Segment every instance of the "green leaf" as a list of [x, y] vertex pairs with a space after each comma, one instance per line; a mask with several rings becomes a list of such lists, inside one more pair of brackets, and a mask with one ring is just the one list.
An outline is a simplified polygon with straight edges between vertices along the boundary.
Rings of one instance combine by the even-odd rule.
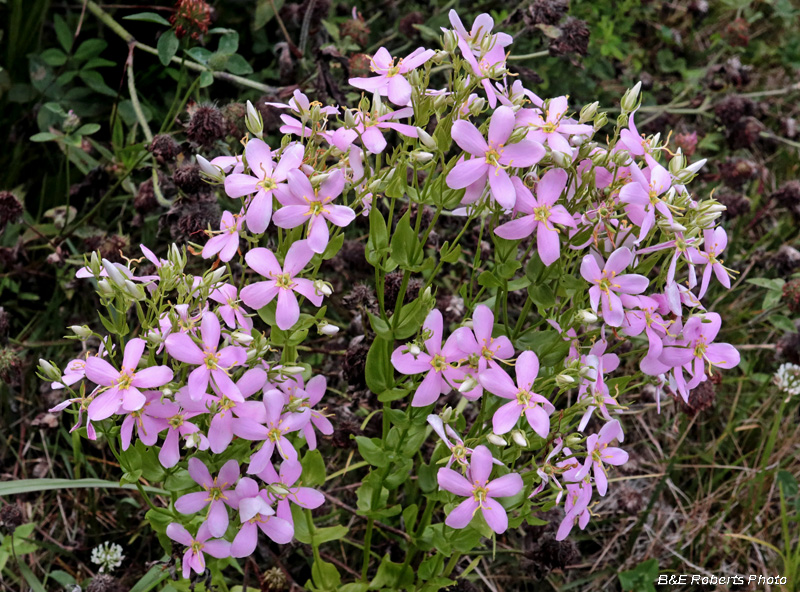
[[366, 248], [366, 259], [371, 265], [376, 266], [380, 263], [381, 257], [389, 247], [389, 242], [386, 222], [376, 203], [371, 209], [369, 215], [369, 233]]
[[[4, 497], [26, 493], [52, 490], [85, 488], [136, 489], [133, 485], [125, 485], [121, 486], [116, 482], [99, 479], [88, 478], [84, 479], [56, 479], [24, 479], [4, 482], [0, 482], [0, 497]], [[144, 490], [152, 493], [164, 495], [169, 493], [163, 489], [148, 486], [144, 486]]]
[[161, 62], [163, 66], [168, 66], [171, 60], [175, 55], [179, 47], [179, 41], [174, 31], [171, 29], [162, 34], [159, 38], [157, 45], [159, 61]]
[[569, 342], [563, 340], [561, 336], [557, 331], [551, 330], [534, 330], [533, 328], [524, 332], [517, 340], [516, 345], [518, 349], [530, 349], [534, 351], [539, 359], [540, 365], [544, 367], [551, 367], [556, 365], [564, 360], [569, 351]]
[[315, 585], [320, 589], [325, 590], [336, 591], [339, 587], [341, 583], [341, 577], [334, 565], [321, 559], [315, 559], [312, 568], [312, 579]]
[[46, 63], [51, 66], [56, 67], [60, 66], [66, 63], [68, 57], [62, 50], [55, 48], [51, 48], [42, 52], [39, 57]]
[[322, 260], [329, 260], [336, 256], [340, 250], [343, 245], [344, 239], [344, 234], [339, 234], [331, 239], [322, 255]]
[[205, 71], [201, 73], [200, 78], [199, 87], [204, 88], [210, 86], [214, 82], [213, 74], [209, 71]]
[[326, 476], [326, 470], [325, 463], [318, 449], [307, 451], [301, 462], [303, 469], [302, 474], [304, 486], [315, 487], [324, 483]]
[[555, 297], [551, 288], [545, 284], [529, 285], [528, 290], [529, 296], [534, 303], [538, 306], [545, 309], [553, 307], [555, 304]]
[[368, 352], [366, 360], [365, 371], [366, 384], [370, 390], [376, 394], [380, 394], [394, 387], [394, 370], [391, 363], [392, 341], [377, 337], [373, 342]]
[[410, 209], [399, 221], [391, 238], [391, 256], [402, 268], [407, 269], [415, 266], [421, 263], [423, 255], [419, 240], [410, 223]]
[[89, 39], [82, 42], [74, 54], [75, 61], [83, 62], [96, 57], [107, 47], [107, 42], [101, 39]]
[[150, 22], [170, 27], [171, 25], [169, 21], [160, 15], [154, 12], [141, 12], [123, 17], [123, 20]]
[[65, 52], [69, 53], [73, 47], [74, 39], [73, 34], [63, 17], [58, 14], [54, 14], [54, 25], [57, 38]]
[[31, 592], [47, 592], [43, 585], [31, 570], [25, 562], [18, 562], [18, 567], [22, 575], [30, 588]]
[[383, 588], [400, 589], [410, 589], [414, 581], [414, 572], [410, 565], [406, 565], [402, 563], [391, 562], [389, 554], [383, 557], [383, 558], [375, 576], [370, 583], [370, 589], [379, 590]]
[[79, 76], [86, 84], [91, 89], [98, 93], [113, 97], [117, 96], [116, 92], [107, 86], [102, 75], [94, 70], [84, 70], [80, 72]]
[[233, 54], [228, 56], [225, 67], [226, 70], [234, 75], [241, 76], [247, 75], [253, 73], [253, 69], [250, 64], [246, 61], [244, 57], [238, 54]]
[[380, 317], [368, 311], [368, 316], [372, 330], [381, 338], [392, 342], [394, 339], [392, 331], [388, 324]]
[[498, 288], [503, 287], [503, 283], [493, 272], [486, 270], [479, 275], [478, 280], [479, 285], [484, 286], [488, 288]]
[[789, 333], [793, 333], [797, 332], [794, 322], [789, 318], [784, 315], [780, 314], [772, 314], [768, 319], [771, 324], [778, 329], [785, 332]]
[[349, 528], [341, 525], [315, 529], [312, 539], [315, 544], [319, 545], [328, 542], [341, 539], [349, 533]]
[[448, 263], [453, 263], [457, 262], [461, 255], [461, 248], [459, 244], [457, 244], [446, 250], [443, 245], [442, 251], [441, 260]]
[[60, 137], [56, 134], [48, 132], [40, 132], [30, 137], [30, 141], [35, 142], [42, 142], [51, 141]]
[[169, 577], [170, 574], [168, 569], [163, 565], [154, 565], [130, 590], [130, 592], [149, 592], [155, 588], [159, 584]]
[[643, 562], [638, 565], [632, 570], [620, 572], [618, 576], [623, 590], [633, 592], [655, 592], [654, 583], [658, 577], [659, 573], [659, 567], [658, 560], [654, 558]]
[[284, 0], [258, 0], [256, 7], [255, 16], [253, 23], [253, 30], [258, 30], [264, 27], [268, 22], [274, 18], [275, 14], [273, 8], [279, 11], [284, 4]]
[[379, 445], [382, 441], [379, 439], [371, 439], [364, 436], [357, 436], [356, 440], [361, 457], [373, 466], [380, 467], [384, 467], [388, 466], [390, 462], [385, 452]]
[[95, 133], [101, 129], [100, 125], [96, 123], [88, 123], [81, 126], [74, 134], [80, 136], [91, 135]]
[[238, 48], [239, 42], [239, 34], [235, 31], [231, 30], [231, 31], [221, 36], [219, 42], [217, 52], [218, 54], [227, 55], [235, 54]]
[[754, 285], [768, 289], [772, 291], [782, 290], [785, 283], [785, 280], [778, 278], [779, 279], [756, 278], [746, 279], [746, 282]]

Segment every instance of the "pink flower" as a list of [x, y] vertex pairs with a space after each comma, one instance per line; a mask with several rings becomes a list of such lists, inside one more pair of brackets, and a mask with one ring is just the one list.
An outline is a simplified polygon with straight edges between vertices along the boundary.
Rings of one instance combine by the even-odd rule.
[[96, 384], [110, 388], [94, 398], [88, 409], [89, 420], [96, 421], [108, 418], [121, 408], [126, 411], [136, 411], [144, 405], [146, 398], [138, 389], [143, 388], [148, 389], [163, 386], [173, 379], [173, 371], [165, 366], [156, 366], [136, 371], [146, 344], [143, 339], [135, 338], [129, 341], [125, 347], [121, 370], [117, 371], [110, 363], [97, 356], [88, 357], [85, 366], [86, 377]]
[[536, 231], [537, 250], [543, 263], [548, 267], [560, 257], [559, 230], [554, 227], [553, 223], [576, 228], [576, 224], [569, 212], [562, 205], [554, 205], [566, 188], [568, 174], [562, 169], [552, 169], [543, 175], [536, 188], [536, 198], [518, 177], [512, 178], [516, 193], [517, 200], [515, 209], [527, 215], [498, 226], [494, 231], [496, 235], [509, 240], [516, 240], [528, 237]]
[[420, 47], [405, 58], [400, 58], [397, 64], [385, 48], [381, 47], [371, 60], [370, 70], [379, 76], [368, 78], [352, 78], [348, 81], [354, 87], [388, 97], [391, 102], [399, 106], [403, 107], [409, 104], [412, 92], [412, 88], [409, 82], [403, 76], [426, 62], [436, 53], [432, 50]]
[[582, 531], [585, 528], [591, 517], [588, 507], [591, 500], [592, 488], [587, 476], [578, 483], [569, 483], [566, 485], [567, 493], [565, 500], [565, 510], [566, 514], [559, 527], [555, 537], [557, 541], [562, 541], [568, 536], [574, 526], [578, 525]]
[[167, 526], [166, 532], [169, 538], [187, 547], [182, 560], [182, 574], [185, 579], [189, 579], [192, 569], [197, 575], [202, 575], [205, 571], [205, 552], [216, 558], [225, 558], [230, 556], [231, 544], [227, 541], [216, 539], [210, 540], [212, 536], [208, 527], [208, 523], [203, 523], [198, 530], [196, 538], [191, 536], [184, 526], [178, 523], [172, 523]]
[[239, 532], [237, 533], [231, 546], [231, 556], [236, 557], [248, 557], [256, 550], [259, 529], [273, 541], [280, 544], [288, 544], [294, 536], [294, 529], [292, 523], [274, 515], [275, 511], [270, 505], [267, 499], [267, 490], [259, 490], [258, 483], [253, 479], [246, 477], [240, 479], [236, 487], [236, 494], [239, 499], [239, 515], [241, 524]]
[[230, 211], [225, 211], [222, 215], [220, 226], [220, 233], [210, 238], [202, 250], [202, 256], [207, 259], [213, 257], [219, 253], [219, 257], [221, 261], [226, 262], [230, 261], [237, 252], [239, 245], [239, 234], [242, 228], [242, 218], [239, 216], [234, 216]]
[[497, 434], [505, 434], [513, 428], [523, 413], [531, 428], [541, 437], [547, 439], [550, 429], [549, 417], [556, 409], [545, 397], [533, 392], [533, 384], [538, 375], [539, 363], [536, 354], [531, 351], [526, 351], [519, 356], [515, 364], [517, 379], [516, 385], [506, 372], [499, 368], [490, 368], [480, 374], [479, 379], [484, 388], [491, 393], [511, 401], [498, 409], [493, 416], [493, 431]]
[[491, 34], [494, 27], [494, 20], [489, 14], [485, 13], [480, 14], [476, 17], [470, 30], [468, 32], [456, 11], [451, 9], [448, 14], [451, 25], [458, 35], [462, 39], [467, 43], [469, 48], [477, 55], [481, 55], [485, 47], [496, 48], [505, 48], [513, 42], [513, 38], [509, 34], [501, 32], [496, 34]]
[[271, 502], [277, 501], [277, 516], [292, 523], [290, 502], [306, 509], [314, 509], [320, 507], [325, 501], [324, 495], [320, 492], [311, 488], [295, 485], [302, 474], [302, 466], [300, 462], [287, 460], [281, 464], [279, 474], [270, 463], [258, 476], [272, 488], [268, 486], [266, 498]]
[[251, 174], [234, 173], [225, 178], [225, 190], [228, 195], [235, 198], [256, 193], [247, 206], [246, 219], [248, 229], [255, 234], [263, 233], [269, 224], [273, 207], [273, 195], [279, 196], [286, 190], [285, 183], [289, 171], [297, 169], [302, 162], [304, 154], [304, 146], [296, 144], [285, 149], [277, 165], [273, 160], [273, 156], [268, 146], [261, 140], [254, 138], [249, 141], [245, 148], [245, 154]]
[[239, 305], [239, 296], [237, 288], [231, 284], [227, 283], [218, 287], [208, 295], [210, 299], [221, 304], [217, 311], [225, 323], [231, 330], [240, 327], [248, 332], [252, 330], [253, 326], [252, 320], [247, 316], [247, 312]]
[[727, 288], [730, 288], [730, 278], [726, 269], [722, 264], [722, 260], [716, 258], [725, 250], [727, 243], [727, 234], [723, 228], [719, 227], [712, 229], [706, 229], [704, 232], [704, 251], [694, 248], [689, 248], [689, 255], [693, 264], [705, 264], [700, 290], [698, 294], [698, 298], [703, 298], [707, 290], [709, 283], [712, 271], [720, 283]]
[[427, 373], [415, 392], [411, 405], [415, 407], [422, 407], [435, 403], [441, 394], [445, 394], [450, 391], [456, 381], [463, 379], [465, 372], [453, 365], [461, 359], [462, 355], [452, 334], [442, 347], [443, 319], [440, 311], [433, 309], [428, 315], [423, 326], [423, 333], [426, 352], [413, 353], [408, 347], [402, 346], [396, 349], [391, 356], [393, 367], [402, 373], [408, 375]]
[[167, 418], [175, 412], [164, 405], [159, 404], [162, 393], [158, 391], [149, 391], [145, 393], [146, 400], [142, 408], [131, 412], [127, 415], [121, 425], [120, 436], [123, 450], [127, 450], [131, 444], [133, 428], [136, 427], [139, 439], [147, 446], [154, 446], [158, 439], [158, 434], [168, 427]]
[[671, 211], [667, 203], [660, 198], [671, 186], [671, 178], [668, 171], [648, 154], [644, 157], [648, 164], [649, 180], [641, 170], [635, 165], [629, 168], [634, 179], [622, 187], [619, 193], [620, 202], [627, 204], [626, 211], [631, 221], [640, 228], [639, 242], [643, 240], [655, 225], [656, 221], [656, 210], [671, 222], [673, 219]]
[[508, 518], [505, 508], [494, 498], [514, 496], [523, 489], [523, 481], [518, 473], [510, 473], [488, 482], [492, 470], [493, 462], [492, 453], [484, 446], [478, 445], [472, 454], [468, 475], [469, 480], [454, 470], [447, 468], [440, 468], [437, 475], [437, 480], [441, 489], [467, 498], [451, 511], [444, 523], [451, 528], [458, 529], [466, 527], [479, 509], [490, 528], [499, 535], [505, 532], [508, 526]]
[[598, 434], [592, 434], [587, 439], [587, 458], [582, 468], [578, 471], [576, 478], [581, 479], [593, 469], [596, 488], [600, 496], [604, 496], [607, 492], [608, 482], [604, 464], [610, 464], [616, 466], [624, 464], [628, 459], [628, 453], [618, 447], [608, 447], [615, 438], [622, 442], [624, 437], [619, 421], [613, 420], [603, 426]]
[[313, 188], [309, 179], [301, 171], [290, 171], [289, 176], [289, 192], [279, 198], [283, 206], [274, 214], [274, 224], [281, 228], [292, 228], [302, 225], [308, 220], [307, 242], [314, 253], [323, 253], [329, 241], [329, 232], [326, 220], [339, 227], [348, 226], [355, 218], [355, 212], [349, 207], [333, 204], [332, 201], [342, 193], [344, 186], [344, 175], [339, 169], [333, 171], [317, 190]]
[[462, 439], [450, 426], [445, 424], [439, 416], [431, 414], [427, 416], [427, 421], [451, 452], [451, 456], [447, 461], [446, 467], [449, 468], [454, 461], [464, 467], [469, 467], [468, 456], [474, 451], [470, 448], [466, 447]]
[[201, 323], [202, 351], [189, 335], [182, 333], [172, 333], [165, 339], [165, 345], [169, 355], [179, 361], [198, 366], [188, 376], [188, 390], [191, 398], [198, 401], [207, 390], [209, 381], [213, 380], [217, 387], [233, 400], [243, 401], [243, 397], [229, 375], [229, 369], [246, 363], [246, 350], [238, 346], [228, 346], [218, 350], [221, 333], [221, 326], [215, 313], [207, 312], [203, 314]]
[[340, 127], [332, 134], [331, 143], [344, 152], [348, 150], [355, 140], [360, 138], [367, 151], [372, 154], [379, 154], [388, 146], [382, 130], [393, 130], [408, 137], [418, 138], [418, 133], [416, 127], [406, 124], [397, 123], [396, 120], [413, 116], [413, 109], [409, 107], [400, 109], [380, 115], [377, 111], [372, 113], [361, 111], [353, 111], [357, 126], [353, 128]]
[[323, 398], [327, 389], [327, 381], [324, 375], [318, 375], [311, 378], [305, 385], [302, 376], [297, 375], [278, 385], [279, 389], [286, 394], [285, 404], [290, 405], [294, 403], [299, 404], [298, 409], [310, 409], [310, 420], [302, 429], [309, 449], [314, 450], [317, 446], [315, 427], [323, 434], [330, 435], [334, 432], [333, 426], [324, 413], [325, 409], [319, 410], [314, 408]]
[[277, 296], [276, 323], [281, 330], [288, 330], [298, 321], [300, 313], [295, 291], [305, 297], [318, 308], [322, 303], [323, 295], [318, 293], [312, 281], [296, 277], [315, 255], [305, 239], [293, 243], [289, 248], [282, 268], [274, 254], [266, 248], [256, 248], [249, 251], [244, 258], [250, 267], [263, 276], [270, 279], [250, 284], [242, 289], [240, 296], [245, 304], [254, 309], [259, 309], [265, 306]]
[[175, 509], [182, 514], [194, 514], [207, 506], [209, 507], [206, 522], [211, 536], [220, 537], [224, 536], [229, 524], [229, 517], [225, 505], [234, 509], [238, 506], [238, 498], [234, 490], [235, 485], [240, 475], [239, 464], [233, 459], [226, 462], [220, 470], [218, 477], [212, 478], [208, 469], [204, 463], [196, 457], [191, 457], [188, 462], [188, 471], [193, 480], [205, 490], [183, 495], [175, 501]]
[[310, 412], [308, 407], [297, 413], [289, 412], [284, 413], [284, 394], [276, 389], [265, 392], [263, 400], [265, 412], [264, 422], [268, 431], [267, 438], [261, 448], [251, 456], [247, 474], [259, 474], [270, 464], [273, 453], [276, 449], [284, 460], [296, 461], [298, 457], [296, 450], [290, 441], [286, 438], [286, 434], [300, 430], [310, 421]]
[[571, 156], [573, 151], [568, 139], [569, 135], [591, 135], [595, 129], [589, 125], [576, 123], [565, 117], [568, 110], [568, 102], [566, 96], [550, 99], [546, 109], [522, 109], [517, 116], [517, 123], [521, 126], [528, 126], [530, 130], [527, 137], [541, 144], [547, 144], [554, 151], [560, 152]]
[[602, 262], [602, 258], [590, 254], [583, 257], [581, 265], [581, 275], [587, 281], [594, 284], [589, 290], [590, 302], [594, 312], [598, 311], [598, 305], [602, 300], [602, 315], [605, 322], [611, 327], [620, 327], [624, 319], [624, 308], [618, 294], [640, 294], [646, 289], [649, 283], [648, 279], [644, 276], [637, 274], [617, 275], [628, 267], [634, 258], [629, 248], [624, 247], [613, 251], [601, 272], [597, 259]]
[[190, 412], [182, 411], [179, 406], [174, 403], [166, 401], [162, 403], [169, 411], [164, 411], [168, 416], [167, 421], [168, 425], [167, 434], [162, 444], [158, 456], [160, 463], [166, 468], [170, 468], [176, 465], [180, 459], [180, 438], [184, 438], [199, 450], [205, 450], [209, 448], [208, 440], [196, 425], [187, 420], [201, 414], [197, 412]]
[[[498, 367], [497, 359], [511, 359], [514, 355], [514, 348], [507, 336], [492, 337], [494, 326], [494, 316], [490, 308], [484, 305], [477, 305], [472, 320], [472, 330], [468, 327], [462, 327], [453, 332], [453, 337], [464, 356], [468, 358], [469, 371], [465, 365], [465, 372], [469, 372], [472, 378], [477, 381], [477, 376], [488, 367]], [[482, 393], [482, 387], [477, 383], [473, 390], [461, 393], [468, 399], [477, 399]]]
[[446, 181], [449, 188], [458, 189], [476, 185], [483, 187], [488, 179], [493, 197], [503, 208], [512, 209], [516, 200], [516, 192], [506, 169], [512, 166], [519, 168], [532, 166], [544, 156], [545, 151], [541, 145], [530, 140], [523, 140], [514, 144], [506, 145], [515, 127], [515, 117], [512, 109], [503, 105], [495, 110], [489, 123], [488, 144], [474, 124], [464, 120], [458, 120], [453, 125], [451, 133], [453, 138], [462, 149], [474, 157], [459, 163], [448, 173]]

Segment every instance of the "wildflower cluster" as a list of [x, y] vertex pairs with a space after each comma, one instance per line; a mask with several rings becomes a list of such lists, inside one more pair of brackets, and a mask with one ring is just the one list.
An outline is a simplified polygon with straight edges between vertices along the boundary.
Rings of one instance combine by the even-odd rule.
[[[207, 558], [248, 557], [256, 547], [259, 531], [276, 543], [288, 543], [302, 529], [317, 551], [311, 510], [326, 502], [321, 492], [303, 485], [304, 466], [322, 435], [331, 435], [326, 378], [314, 371], [300, 346], [314, 327], [324, 336], [337, 332], [324, 305], [334, 292], [325, 278], [326, 262], [338, 253], [349, 226], [367, 222], [366, 259], [375, 269], [378, 306], [367, 314], [371, 339], [365, 381], [383, 406], [381, 438], [356, 437], [360, 455], [371, 468], [358, 490], [359, 514], [366, 519], [362, 580], [367, 577], [376, 520], [391, 520], [402, 512], [407, 562], [378, 570], [402, 589], [416, 578], [446, 587], [449, 573], [440, 562], [412, 572], [417, 554], [471, 550], [481, 538], [459, 539], [453, 528], [493, 537], [520, 526], [544, 507], [563, 508], [557, 539], [589, 524], [594, 497], [607, 495], [609, 467], [626, 463], [621, 417], [624, 393], [649, 382], [658, 390], [684, 398], [717, 370], [735, 367], [740, 359], [733, 346], [716, 342], [722, 320], [700, 302], [713, 280], [730, 288], [730, 273], [721, 258], [728, 238], [716, 222], [724, 208], [713, 200], [694, 197], [686, 187], [701, 166], [637, 131], [634, 119], [640, 101], [638, 85], [624, 95], [616, 127], [604, 143], [595, 137], [609, 120], [596, 103], [573, 112], [566, 97], [542, 99], [511, 76], [505, 66], [511, 36], [493, 32], [492, 18], [481, 14], [469, 31], [453, 11], [441, 50], [419, 48], [406, 57], [394, 57], [383, 47], [371, 58], [372, 76], [350, 80], [365, 93], [356, 107], [322, 106], [297, 90], [288, 104], [280, 104], [283, 136], [277, 143], [265, 138], [259, 111], [248, 105], [244, 150], [196, 156], [208, 182], [224, 193], [225, 215], [198, 252], [208, 263], [205, 270], [174, 246], [163, 260], [142, 245], [143, 259], [118, 264], [91, 255], [77, 277], [93, 278], [107, 314], [100, 317], [107, 334], [76, 326], [76, 338], [101, 341], [101, 348], [68, 363], [63, 373], [44, 361], [39, 371], [71, 395], [57, 410], [73, 405], [89, 439], [100, 431], [121, 444], [120, 463], [137, 483], [152, 451], [167, 476], [186, 466], [191, 481], [172, 479], [173, 504], [150, 512], [152, 525], [185, 547], [183, 575], [205, 572]], [[434, 296], [445, 264], [468, 269], [457, 292], [467, 314], [447, 324]], [[314, 589], [336, 589], [342, 579], [335, 567], [315, 554]], [[439, 246], [432, 242], [432, 230], [442, 217], [457, 221], [460, 230]], [[465, 257], [471, 233], [494, 246], [490, 258]], [[399, 268], [403, 279], [392, 310], [385, 297], [384, 279]], [[509, 314], [509, 295], [524, 292], [522, 312]], [[421, 448], [432, 430], [442, 441], [431, 453]], [[412, 274], [423, 277], [418, 296], [407, 297]], [[424, 208], [435, 210], [429, 224], [422, 226]]]

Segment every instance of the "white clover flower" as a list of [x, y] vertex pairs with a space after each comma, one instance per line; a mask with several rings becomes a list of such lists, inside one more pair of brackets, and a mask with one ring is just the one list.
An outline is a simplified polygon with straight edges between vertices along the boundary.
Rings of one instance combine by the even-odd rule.
[[95, 564], [100, 566], [99, 573], [108, 573], [119, 567], [125, 557], [122, 552], [123, 550], [121, 546], [117, 544], [112, 544], [105, 542], [91, 550], [91, 561]]
[[780, 391], [790, 396], [800, 395], [800, 366], [789, 363], [783, 363], [778, 369], [773, 378], [774, 382]]

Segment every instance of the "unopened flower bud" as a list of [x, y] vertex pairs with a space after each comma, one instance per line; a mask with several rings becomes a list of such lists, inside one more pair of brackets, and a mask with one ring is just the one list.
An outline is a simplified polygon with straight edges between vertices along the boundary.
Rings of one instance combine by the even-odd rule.
[[330, 283], [319, 280], [315, 280], [314, 285], [316, 291], [324, 296], [328, 297], [332, 295], [333, 293], [332, 285]]
[[552, 151], [551, 156], [553, 161], [558, 167], [565, 168], [569, 166], [572, 161], [572, 157], [562, 152], [556, 151]]
[[251, 334], [240, 331], [235, 331], [231, 333], [232, 339], [236, 342], [242, 345], [246, 346], [253, 342], [254, 339]]
[[326, 322], [320, 324], [318, 328], [319, 332], [324, 335], [331, 336], [335, 335], [339, 332], [340, 328], [337, 326]]
[[619, 166], [626, 166], [631, 162], [631, 158], [629, 152], [625, 150], [618, 150], [620, 151], [615, 151], [612, 157], [613, 162]]
[[565, 446], [570, 448], [579, 446], [584, 440], [584, 437], [580, 434], [574, 433], [567, 436], [564, 440]]
[[445, 61], [449, 56], [448, 52], [444, 50], [437, 50], [432, 60], [433, 63], [438, 65]]
[[635, 86], [630, 89], [628, 89], [621, 99], [620, 104], [623, 112], [629, 113], [636, 109], [638, 105], [640, 92], [642, 84], [640, 80]]
[[469, 107], [469, 111], [471, 115], [476, 116], [480, 114], [483, 110], [487, 101], [483, 97], [479, 97], [474, 99], [471, 103]]
[[247, 129], [255, 136], [260, 139], [263, 137], [263, 119], [260, 113], [255, 108], [249, 100], [246, 103], [246, 116], [245, 121]]
[[674, 155], [670, 160], [668, 164], [668, 168], [670, 172], [674, 175], [678, 175], [682, 170], [685, 166], [686, 160], [682, 153], [681, 148], [678, 148]]
[[89, 327], [85, 325], [81, 326], [75, 325], [68, 327], [74, 334], [82, 340], [86, 339], [91, 336], [92, 336], [93, 332]]
[[52, 364], [48, 361], [44, 359], [39, 359], [38, 370], [40, 374], [48, 379], [48, 380], [59, 381], [61, 380], [61, 372]]
[[300, 374], [304, 372], [305, 368], [301, 366], [288, 366], [281, 368], [282, 373], [290, 375]]
[[493, 433], [487, 436], [487, 440], [491, 443], [497, 446], [506, 446], [507, 442], [500, 436]]
[[599, 102], [595, 102], [590, 104], [583, 107], [580, 112], [579, 122], [582, 124], [594, 119], [596, 115], [599, 106]]
[[112, 284], [105, 278], [98, 280], [98, 290], [101, 296], [108, 297], [112, 297], [114, 294], [114, 290]]
[[95, 277], [99, 275], [103, 266], [99, 255], [96, 251], [92, 253], [88, 265], [92, 273]]
[[667, 227], [670, 231], [675, 232], [684, 232], [688, 229], [687, 228], [681, 224], [673, 221], [672, 223], [669, 223]]
[[113, 263], [104, 258], [102, 261], [103, 267], [108, 275], [108, 277], [112, 283], [120, 287], [122, 287], [127, 279], [125, 275], [121, 272], [117, 266]]
[[197, 432], [186, 434], [185, 438], [184, 447], [188, 449], [195, 448], [199, 447], [202, 441], [200, 434]]
[[417, 131], [418, 137], [423, 146], [431, 150], [437, 150], [437, 144], [433, 137], [429, 134], [421, 127], [416, 127]]
[[597, 131], [604, 127], [608, 122], [608, 118], [607, 114], [603, 112], [604, 113], [599, 113], [596, 117], [594, 121], [593, 127], [595, 131]]
[[685, 169], [689, 172], [695, 174], [704, 166], [708, 159], [702, 159], [690, 165]]
[[420, 354], [421, 352], [420, 348], [415, 344], [409, 344], [408, 349], [408, 354], [409, 352], [412, 356], [416, 356]]
[[411, 159], [417, 163], [424, 164], [432, 160], [434, 155], [430, 152], [416, 150], [411, 152]]
[[471, 391], [478, 386], [478, 382], [471, 376], [467, 376], [467, 377], [461, 384], [458, 389], [459, 392], [463, 394]]
[[347, 129], [352, 129], [356, 127], [357, 123], [354, 115], [352, 110], [346, 109], [344, 113], [344, 124]]
[[222, 277], [227, 273], [227, 268], [224, 266], [220, 266], [215, 270], [207, 277], [208, 285], [213, 286], [221, 281]]
[[453, 408], [450, 406], [446, 406], [444, 410], [443, 410], [441, 414], [441, 418], [444, 423], [449, 423], [453, 416], [454, 412]]
[[585, 309], [583, 310], [579, 310], [575, 315], [577, 321], [583, 324], [590, 324], [596, 322], [598, 319], [597, 315], [589, 310]]
[[440, 94], [434, 98], [434, 102], [433, 103], [435, 112], [439, 112], [445, 109], [448, 105], [450, 100], [448, 96], [444, 94]]
[[160, 389], [160, 390], [163, 396], [170, 397], [173, 395], [173, 390], [167, 386], [164, 387]]
[[511, 437], [515, 444], [523, 448], [527, 448], [528, 444], [527, 440], [524, 435], [520, 430], [516, 429], [512, 431]]
[[566, 374], [558, 374], [555, 379], [556, 384], [559, 388], [564, 389], [570, 388], [574, 385], [575, 381], [572, 377]]
[[135, 300], [140, 301], [145, 299], [146, 295], [144, 290], [140, 285], [133, 282], [129, 280], [125, 280], [124, 287], [125, 293]]
[[200, 155], [196, 155], [196, 160], [202, 172], [208, 177], [216, 182], [223, 183], [225, 179], [225, 175], [223, 171], [219, 166], [211, 164], [207, 159]]
[[147, 343], [150, 347], [158, 347], [163, 341], [163, 337], [160, 331], [156, 330], [151, 330], [147, 332], [145, 339]]
[[449, 29], [444, 32], [443, 39], [443, 50], [449, 53], [453, 53], [456, 49], [458, 45], [458, 38], [457, 33], [453, 30]]
[[290, 494], [291, 492], [283, 485], [279, 483], [273, 483], [267, 485], [267, 489], [276, 495], [282, 497]]

